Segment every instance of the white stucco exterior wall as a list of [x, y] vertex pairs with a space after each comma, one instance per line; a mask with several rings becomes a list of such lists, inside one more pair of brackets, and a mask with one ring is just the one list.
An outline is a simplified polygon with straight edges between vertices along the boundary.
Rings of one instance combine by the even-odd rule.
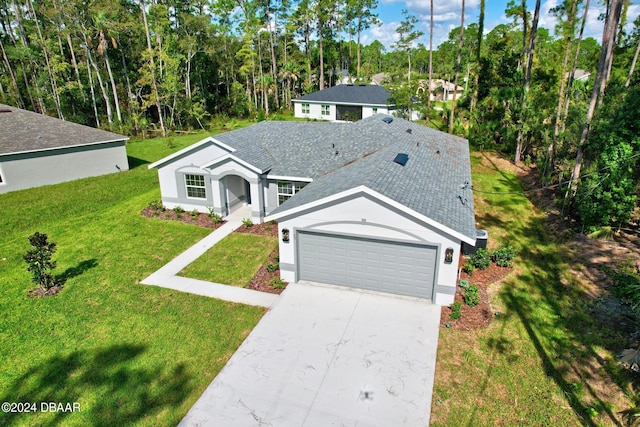
[[0, 193], [60, 183], [88, 177], [103, 175], [128, 170], [129, 168], [124, 140], [110, 143], [56, 149], [33, 153], [29, 153], [0, 156], [0, 172], [2, 176], [2, 183], [0, 183]]
[[[458, 275], [458, 264], [461, 241], [435, 228], [411, 218], [407, 214], [397, 212], [368, 197], [361, 196], [356, 198], [323, 208], [288, 219], [284, 218], [279, 224], [281, 276], [286, 281], [293, 282], [297, 281], [296, 250], [296, 231], [303, 229], [321, 231], [424, 243], [428, 243], [439, 247], [436, 272], [433, 301], [440, 305], [450, 305], [453, 301]], [[454, 249], [453, 262], [449, 264], [444, 264], [444, 251], [448, 248]], [[282, 231], [286, 227], [290, 232], [290, 239], [288, 243], [282, 242]], [[439, 287], [445, 292], [438, 292]]]
[[[295, 102], [294, 105], [294, 116], [298, 118], [303, 118], [321, 120], [336, 121], [336, 107], [334, 104], [326, 103], [313, 103]], [[322, 115], [322, 105], [329, 105], [330, 109], [330, 115]], [[309, 113], [302, 113], [302, 104], [309, 104]]]

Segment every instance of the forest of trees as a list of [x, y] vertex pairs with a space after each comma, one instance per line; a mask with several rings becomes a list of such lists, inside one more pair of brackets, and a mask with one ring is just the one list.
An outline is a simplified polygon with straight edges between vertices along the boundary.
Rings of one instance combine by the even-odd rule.
[[[433, 19], [426, 26], [405, 10], [397, 30], [398, 40], [388, 49], [378, 41], [362, 45], [362, 33], [379, 22], [374, 12], [378, 0], [88, 0], [0, 0], [0, 102], [69, 120], [133, 136], [158, 136], [181, 130], [207, 129], [213, 119], [239, 117], [259, 120], [291, 109], [292, 98], [336, 84], [344, 69], [360, 82], [369, 82], [372, 75], [386, 72], [394, 101], [401, 107], [420, 110], [429, 125], [466, 137], [474, 147], [497, 150], [509, 155], [514, 162], [536, 163], [546, 186], [563, 185], [565, 209], [585, 227], [619, 226], [630, 219], [638, 195], [640, 147], [640, 77], [634, 72], [639, 52], [640, 19], [627, 23], [628, 0], [594, 0], [606, 5], [602, 42], [583, 37], [586, 19], [597, 12], [589, 0], [563, 0], [552, 11], [559, 22], [552, 37], [550, 30], [538, 27], [540, 0], [533, 10], [527, 10], [525, 1], [510, 0], [505, 14], [513, 20], [484, 33], [484, 0], [480, 1], [479, 22], [461, 23], [437, 49], [417, 43], [425, 28], [433, 29]], [[433, 103], [419, 88], [436, 77], [457, 83], [466, 89], [462, 97], [447, 105]], [[573, 78], [577, 68], [592, 73], [586, 81]]]

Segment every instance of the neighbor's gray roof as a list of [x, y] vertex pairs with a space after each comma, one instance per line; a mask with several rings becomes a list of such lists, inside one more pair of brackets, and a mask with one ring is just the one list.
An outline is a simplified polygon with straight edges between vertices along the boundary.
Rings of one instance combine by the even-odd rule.
[[293, 101], [301, 102], [305, 101], [316, 102], [339, 103], [359, 104], [370, 105], [387, 105], [390, 94], [388, 90], [381, 86], [375, 85], [342, 84], [299, 97]]
[[28, 152], [42, 151], [66, 147], [90, 145], [114, 141], [125, 141], [128, 137], [51, 117], [6, 105], [0, 103], [0, 155]]
[[[271, 176], [311, 177], [314, 181], [270, 214], [276, 214], [363, 185], [466, 236], [475, 239], [475, 229], [468, 142], [464, 139], [395, 117], [390, 125], [382, 121], [387, 115], [379, 114], [353, 123], [299, 122], [277, 122], [263, 121], [253, 126], [218, 135], [214, 138], [235, 149], [234, 155]], [[403, 167], [392, 161], [399, 152], [409, 154], [409, 162]], [[465, 189], [460, 188], [466, 181], [470, 185]]]

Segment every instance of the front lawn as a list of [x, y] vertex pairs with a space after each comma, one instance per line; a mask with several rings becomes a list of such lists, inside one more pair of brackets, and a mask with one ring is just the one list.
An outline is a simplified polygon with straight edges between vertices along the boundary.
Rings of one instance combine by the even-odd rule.
[[545, 215], [523, 195], [513, 194], [522, 190], [519, 179], [509, 169], [508, 162], [494, 155], [474, 153], [472, 160], [475, 208], [478, 227], [489, 231], [489, 245], [492, 249], [507, 243], [521, 250], [513, 272], [500, 283], [490, 287], [492, 308], [500, 313], [488, 328], [468, 331], [441, 328], [440, 333], [431, 420], [433, 426], [550, 425], [559, 426], [582, 425], [597, 426], [622, 425], [621, 412], [635, 406], [633, 401], [638, 381], [617, 363], [617, 356], [625, 339], [618, 325], [600, 318], [598, 309], [601, 298], [596, 286], [573, 272], [579, 268], [578, 260], [571, 255], [574, 245], [566, 235], [556, 236]]
[[212, 282], [242, 287], [246, 287], [254, 276], [262, 264], [265, 263], [270, 253], [278, 247], [277, 237], [250, 234], [232, 233], [216, 244], [195, 261], [182, 270], [178, 275]]
[[[140, 211], [160, 196], [156, 170], [147, 170], [147, 164], [200, 139], [205, 135], [192, 135], [183, 138], [161, 139], [129, 143], [127, 149], [133, 169], [126, 172], [0, 195], [0, 349], [0, 402], [35, 402], [38, 413], [0, 413], [0, 425], [176, 425], [198, 398], [264, 313], [264, 309], [246, 306], [139, 284], [141, 280], [209, 233], [210, 229], [180, 223], [142, 217]], [[59, 263], [54, 274], [67, 280], [58, 296], [36, 299], [29, 298], [26, 293], [33, 287], [22, 256], [29, 247], [28, 236], [36, 231], [46, 233], [59, 247], [53, 258]], [[41, 402], [80, 403], [80, 412], [64, 413], [41, 412]]]

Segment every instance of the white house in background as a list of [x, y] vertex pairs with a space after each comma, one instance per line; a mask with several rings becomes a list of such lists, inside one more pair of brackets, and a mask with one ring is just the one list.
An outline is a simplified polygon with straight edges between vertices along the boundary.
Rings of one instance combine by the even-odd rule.
[[36, 187], [121, 171], [129, 168], [125, 145], [127, 137], [6, 105], [0, 104], [0, 193]]
[[[451, 82], [441, 79], [433, 79], [431, 83], [431, 100], [450, 101], [454, 99], [454, 92], [456, 100], [459, 100], [462, 96], [464, 91], [464, 87], [460, 86], [454, 91], [455, 84]], [[428, 80], [420, 80], [417, 92], [418, 94], [426, 91], [428, 86]]]
[[278, 220], [281, 278], [290, 282], [305, 280], [430, 299], [437, 304], [448, 305], [454, 301], [461, 244], [475, 245], [476, 237], [468, 142], [464, 139], [404, 120], [378, 114], [353, 123], [303, 122], [278, 122], [264, 121], [250, 127], [212, 136], [150, 165], [158, 170], [162, 200], [167, 207], [181, 206], [188, 210], [196, 209], [206, 212], [210, 206], [219, 214], [226, 215], [243, 205], [250, 205], [253, 222]]
[[[334, 121], [354, 121], [369, 117], [375, 114], [393, 114], [396, 105], [389, 103], [390, 92], [382, 86], [361, 84], [341, 84], [306, 95], [293, 100], [295, 117], [300, 118]], [[413, 111], [412, 120], [420, 119], [418, 111]]]

